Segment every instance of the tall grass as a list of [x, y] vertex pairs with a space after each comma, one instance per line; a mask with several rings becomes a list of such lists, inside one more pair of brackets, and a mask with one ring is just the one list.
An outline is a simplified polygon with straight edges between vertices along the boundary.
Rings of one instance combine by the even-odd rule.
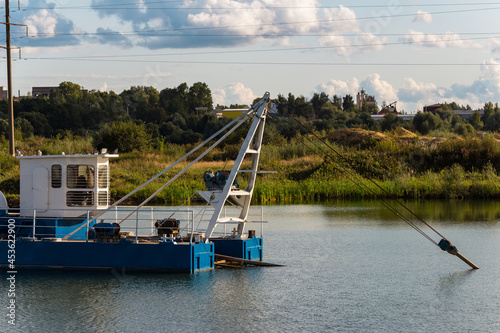
[[[453, 139], [423, 143], [413, 139], [402, 142], [382, 141], [374, 144], [370, 150], [364, 150], [357, 147], [333, 147], [344, 155], [343, 159], [331, 153], [325, 155], [326, 150], [322, 143], [312, 145], [308, 137], [301, 137], [286, 144], [262, 146], [260, 170], [278, 171], [274, 174], [262, 174], [258, 176], [253, 201], [261, 203], [322, 201], [333, 199], [366, 199], [378, 197], [417, 198], [431, 199], [436, 198], [500, 198], [500, 145], [492, 135], [481, 139]], [[119, 158], [111, 159], [111, 194], [114, 199], [120, 198], [139, 186], [191, 150], [193, 145], [177, 145], [165, 143], [159, 151], [148, 151], [120, 154]], [[203, 174], [208, 168], [215, 171], [232, 168], [233, 159], [239, 150], [238, 145], [227, 145], [222, 149], [216, 149], [189, 170], [183, 176], [160, 193], [152, 202], [156, 204], [179, 204], [190, 198], [198, 190], [204, 190]], [[17, 148], [27, 155], [34, 155], [39, 149], [44, 154], [94, 153], [90, 138], [75, 137], [69, 134], [51, 139], [31, 138], [18, 143]], [[19, 197], [19, 175], [18, 160], [8, 155], [8, 149], [5, 141], [0, 141], [0, 190], [10, 198]], [[165, 175], [132, 196], [128, 203], [138, 203], [153, 193], [190, 162], [193, 157], [176, 166]], [[344, 168], [351, 170], [348, 177], [357, 179], [372, 178], [388, 193], [382, 191], [367, 182], [368, 190], [348, 180]], [[246, 186], [245, 175], [240, 175], [240, 183], [242, 187]], [[317, 151], [323, 152], [323, 156], [316, 156]]]

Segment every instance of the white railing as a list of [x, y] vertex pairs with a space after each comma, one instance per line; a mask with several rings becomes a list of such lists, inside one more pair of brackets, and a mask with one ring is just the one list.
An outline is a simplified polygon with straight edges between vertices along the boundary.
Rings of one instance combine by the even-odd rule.
[[[20, 231], [17, 235], [34, 240], [41, 238], [59, 238], [63, 237], [82, 225], [81, 230], [69, 239], [76, 240], [89, 241], [88, 235], [91, 228], [98, 223], [120, 223], [120, 231], [123, 237], [136, 243], [145, 238], [153, 238], [159, 236], [154, 222], [169, 218], [179, 220], [180, 224], [179, 235], [185, 239], [189, 238], [189, 242], [193, 242], [194, 237], [198, 235], [203, 236], [214, 210], [206, 207], [191, 206], [187, 209], [157, 207], [143, 207], [135, 212], [135, 207], [118, 207], [94, 219], [100, 211], [86, 211], [78, 217], [57, 217], [66, 215], [62, 210], [43, 210], [43, 216], [37, 213], [42, 211], [33, 210], [31, 216], [19, 216], [19, 209], [9, 209], [9, 216], [5, 218], [5, 222], [0, 222], [0, 227], [6, 226], [8, 218], [21, 219], [22, 225], [18, 224]], [[263, 220], [263, 207], [251, 207], [246, 229], [258, 229], [252, 226], [256, 224], [260, 225], [260, 236], [263, 236], [263, 224], [268, 222]], [[220, 223], [212, 236], [228, 236], [232, 234], [233, 227], [237, 227], [238, 221]], [[232, 216], [240, 210], [226, 207], [223, 213], [224, 217]], [[126, 220], [122, 219], [133, 212]], [[232, 227], [227, 228], [228, 224]]]

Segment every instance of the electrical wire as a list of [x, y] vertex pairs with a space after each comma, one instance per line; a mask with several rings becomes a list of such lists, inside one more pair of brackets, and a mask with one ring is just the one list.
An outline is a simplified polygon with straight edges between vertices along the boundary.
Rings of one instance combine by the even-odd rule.
[[[343, 65], [371, 65], [391, 66], [428, 65], [459, 66], [479, 65], [476, 63], [415, 63], [376, 63], [371, 62], [367, 63], [347, 63], [331, 62], [325, 63], [305, 62], [260, 62], [236, 61], [230, 62], [224, 61], [220, 62], [214, 61], [188, 61], [184, 59], [182, 61], [160, 60], [137, 60], [136, 58], [140, 57], [173, 56], [200, 55], [200, 52], [184, 52], [180, 53], [145, 54], [123, 55], [103, 55], [85, 56], [63, 57], [47, 57], [23, 58], [26, 60], [63, 60], [110, 61], [124, 61], [118, 58], [135, 58], [124, 60], [127, 62], [158, 62], [169, 63], [173, 62], [178, 63], [198, 63], [215, 64], [220, 63], [243, 64], [280, 65], [318, 65], [322, 66]], [[237, 50], [225, 51], [209, 51], [203, 52], [203, 56], [211, 54], [231, 54], [254, 53], [293, 51], [305, 51], [320, 50], [342, 48], [357, 48], [355, 47], [365, 48], [379, 46], [409, 45], [430, 44], [436, 44], [450, 42], [459, 42], [491, 39], [493, 37], [475, 37], [471, 38], [461, 38], [434, 40], [412, 41], [378, 43], [326, 46], [270, 49]]]
[[[141, 2], [114, 4], [99, 4], [76, 6], [36, 7], [32, 6], [21, 9], [24, 10], [59, 10], [104, 9], [115, 9], [119, 10], [126, 9], [135, 9], [153, 4], [161, 4], [184, 3], [184, 1], [175, 1], [161, 1]], [[175, 9], [182, 10], [199, 9], [222, 10], [256, 10], [269, 9], [278, 10], [301, 9], [335, 9], [340, 7], [338, 6], [325, 6], [321, 5], [317, 6], [265, 6], [267, 5], [258, 6], [262, 3], [258, 5], [243, 7], [213, 7], [209, 8], [205, 7], [162, 7], [158, 8], [154, 7], [149, 7], [149, 9]], [[500, 2], [482, 2], [478, 3], [434, 3], [424, 4], [420, 3], [416, 4], [392, 4], [379, 5], [375, 4], [369, 5], [348, 5], [343, 7], [350, 8], [378, 8], [399, 7], [409, 7], [413, 8], [432, 7], [446, 7], [469, 6], [479, 6], [500, 5]], [[248, 5], [248, 3], [234, 1], [230, 1], [240, 5]], [[131, 8], [130, 6], [137, 6]]]
[[[363, 20], [371, 20], [379, 18], [380, 16], [366, 16], [364, 17], [344, 18], [320, 20], [301, 21], [293, 22], [284, 22], [264, 23], [244, 25], [229, 25], [223, 26], [201, 27], [174, 28], [169, 31], [180, 31], [203, 30], [224, 29], [237, 28], [254, 27], [275, 26], [292, 25], [309, 24], [326, 23], [339, 22]], [[488, 8], [460, 9], [443, 11], [431, 12], [425, 14], [437, 15], [459, 13], [465, 13], [481, 11], [486, 11], [499, 10], [500, 7], [488, 7]], [[382, 16], [385, 19], [389, 18], [406, 17], [413, 17], [420, 14], [416, 13], [411, 13], [409, 14], [391, 14]], [[156, 8], [155, 10], [162, 9], [160, 8]], [[138, 10], [135, 7], [134, 10]]]

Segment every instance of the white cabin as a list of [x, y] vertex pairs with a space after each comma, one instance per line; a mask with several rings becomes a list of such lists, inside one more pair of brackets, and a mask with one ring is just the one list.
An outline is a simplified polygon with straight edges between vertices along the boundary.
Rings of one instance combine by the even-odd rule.
[[20, 216], [29, 217], [37, 216], [54, 217], [76, 217], [84, 215], [89, 211], [96, 211], [108, 208], [109, 204], [109, 158], [119, 156], [116, 154], [97, 154], [93, 155], [57, 155], [35, 156], [18, 156], [20, 163]]

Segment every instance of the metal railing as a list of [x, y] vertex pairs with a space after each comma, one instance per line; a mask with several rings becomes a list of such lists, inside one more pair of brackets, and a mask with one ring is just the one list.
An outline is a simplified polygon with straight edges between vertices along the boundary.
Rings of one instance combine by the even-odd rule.
[[[180, 221], [179, 238], [188, 239], [191, 244], [196, 236], [203, 236], [210, 218], [212, 210], [195, 206], [187, 209], [156, 207], [143, 207], [138, 211], [134, 207], [120, 206], [94, 219], [100, 211], [87, 211], [77, 210], [83, 214], [76, 217], [64, 217], [64, 210], [33, 210], [31, 216], [19, 216], [20, 209], [9, 209], [8, 216], [0, 217], [0, 230], [7, 227], [9, 218], [18, 220], [16, 235], [33, 240], [48, 238], [61, 238], [70, 233], [79, 227], [83, 226], [79, 232], [74, 234], [70, 239], [89, 242], [94, 240], [89, 238], [90, 229], [98, 223], [120, 223], [120, 230], [122, 237], [137, 243], [144, 239], [157, 237], [158, 235], [155, 223], [164, 219], [175, 219]], [[263, 220], [263, 207], [253, 207], [250, 211], [247, 223], [260, 225], [260, 236], [263, 236], [263, 224], [268, 222]], [[213, 236], [228, 236], [232, 234], [233, 228], [227, 228], [228, 224], [237, 226], [238, 222], [221, 222]], [[225, 208], [223, 217], [234, 216], [231, 208]], [[127, 219], [123, 220], [123, 217], [134, 211]]]

